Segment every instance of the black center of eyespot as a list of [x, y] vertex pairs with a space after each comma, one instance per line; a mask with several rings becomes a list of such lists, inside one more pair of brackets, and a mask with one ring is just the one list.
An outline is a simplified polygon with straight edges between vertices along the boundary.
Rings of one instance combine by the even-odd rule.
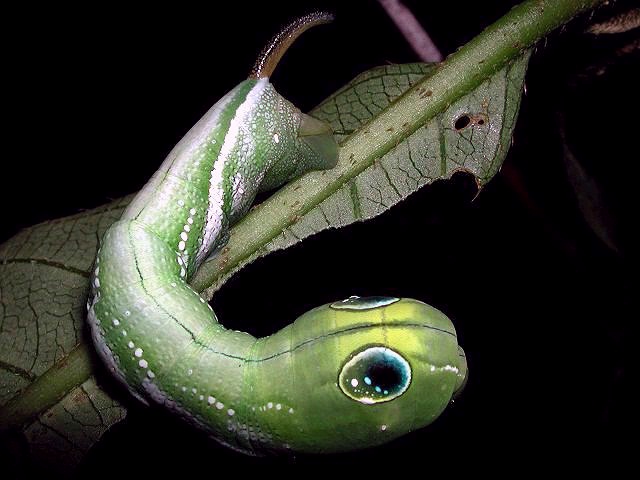
[[411, 369], [409, 363], [399, 354], [390, 348], [379, 346], [366, 348], [352, 356], [344, 365], [339, 376], [339, 385], [344, 394], [353, 399], [366, 404], [374, 404], [389, 401], [403, 394], [407, 389], [411, 380]]
[[374, 385], [374, 390], [381, 390], [383, 394], [390, 391], [395, 391], [403, 382], [403, 371], [396, 365], [385, 360], [371, 364], [366, 371], [363, 380], [365, 384]]

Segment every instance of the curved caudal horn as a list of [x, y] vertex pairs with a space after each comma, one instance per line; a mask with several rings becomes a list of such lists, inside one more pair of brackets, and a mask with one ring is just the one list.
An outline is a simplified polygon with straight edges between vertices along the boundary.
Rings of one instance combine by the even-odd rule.
[[333, 14], [326, 12], [316, 12], [297, 18], [275, 35], [262, 51], [251, 72], [250, 78], [266, 78], [270, 77], [283, 55], [294, 41], [305, 31], [314, 26], [328, 23], [334, 20]]

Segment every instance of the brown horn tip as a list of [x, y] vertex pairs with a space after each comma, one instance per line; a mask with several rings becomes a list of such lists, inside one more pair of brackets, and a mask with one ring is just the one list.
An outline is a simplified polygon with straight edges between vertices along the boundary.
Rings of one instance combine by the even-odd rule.
[[268, 78], [274, 71], [279, 61], [290, 46], [300, 35], [310, 28], [319, 25], [329, 23], [335, 19], [334, 15], [328, 12], [317, 11], [300, 17], [294, 20], [286, 26], [277, 34], [273, 37], [269, 43], [265, 46], [253, 67], [250, 76], [252, 78]]

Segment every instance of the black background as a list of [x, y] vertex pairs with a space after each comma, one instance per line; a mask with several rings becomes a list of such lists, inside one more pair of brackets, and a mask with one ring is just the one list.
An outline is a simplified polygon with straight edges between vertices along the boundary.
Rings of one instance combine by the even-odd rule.
[[[381, 473], [391, 467], [398, 475], [464, 472], [520, 473], [535, 468], [590, 468], [596, 464], [619, 465], [631, 450], [631, 327], [635, 313], [637, 243], [631, 239], [631, 219], [637, 217], [635, 188], [638, 156], [634, 133], [638, 79], [637, 54], [615, 59], [613, 52], [630, 41], [634, 33], [598, 39], [582, 33], [589, 17], [582, 17], [538, 45], [533, 56], [513, 145], [502, 172], [476, 197], [475, 181], [464, 174], [426, 188], [373, 221], [319, 234], [290, 249], [259, 260], [234, 277], [211, 301], [226, 326], [265, 336], [314, 306], [350, 295], [394, 295], [420, 298], [451, 316], [469, 360], [470, 378], [465, 393], [431, 426], [385, 446], [351, 454], [317, 457], [253, 459], [229, 452], [161, 412], [139, 408], [118, 390], [113, 393], [132, 409], [128, 418], [106, 435], [81, 466], [79, 475], [146, 475], [176, 471], [183, 475], [220, 475], [218, 468], [232, 468], [231, 473]], [[140, 188], [176, 142], [216, 100], [246, 76], [262, 45], [290, 18], [317, 8], [335, 11], [337, 22], [309, 31], [290, 49], [272, 79], [280, 93], [306, 111], [362, 71], [381, 64], [417, 61], [416, 57], [376, 2], [301, 1], [293, 5], [276, 2], [200, 7], [181, 5], [140, 9], [105, 4], [86, 9], [26, 10], [7, 17], [4, 66], [5, 128], [0, 174], [0, 241], [35, 223], [91, 208]], [[407, 2], [442, 51], [450, 54], [518, 2]], [[617, 250], [607, 247], [590, 229], [572, 191], [564, 163], [559, 124], [565, 124], [566, 142], [608, 199], [599, 215], [610, 223]]]

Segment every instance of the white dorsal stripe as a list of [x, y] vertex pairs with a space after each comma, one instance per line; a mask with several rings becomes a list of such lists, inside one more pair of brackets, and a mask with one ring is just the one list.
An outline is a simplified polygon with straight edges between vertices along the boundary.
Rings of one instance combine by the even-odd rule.
[[196, 151], [209, 142], [211, 133], [220, 121], [220, 114], [225, 110], [236, 94], [237, 87], [225, 95], [212, 107], [203, 116], [184, 136], [169, 154], [159, 169], [168, 171], [180, 168], [183, 162], [193, 161], [192, 160]]
[[[243, 129], [253, 114], [256, 106], [258, 105], [265, 90], [269, 84], [268, 79], [260, 78], [249, 92], [244, 102], [239, 106], [226, 134], [221, 148], [219, 157], [214, 162], [209, 189], [209, 200], [203, 232], [203, 241], [198, 250], [196, 260], [196, 265], [200, 264], [206, 257], [222, 230], [223, 224], [223, 208], [224, 192], [223, 177], [226, 167], [229, 162], [232, 150], [236, 146]], [[255, 147], [254, 143], [251, 138], [244, 138], [247, 149], [243, 153], [250, 158]]]
[[[201, 149], [203, 144], [207, 143], [211, 132], [220, 120], [220, 115], [226, 108], [236, 94], [236, 87], [223, 97], [205, 113], [201, 119], [189, 130], [167, 156], [159, 168], [127, 208], [122, 218], [134, 218], [145, 208], [151, 198], [163, 184], [168, 172], [175, 174], [183, 168], [185, 162], [193, 161], [194, 151]], [[183, 180], [189, 181], [179, 175]]]

